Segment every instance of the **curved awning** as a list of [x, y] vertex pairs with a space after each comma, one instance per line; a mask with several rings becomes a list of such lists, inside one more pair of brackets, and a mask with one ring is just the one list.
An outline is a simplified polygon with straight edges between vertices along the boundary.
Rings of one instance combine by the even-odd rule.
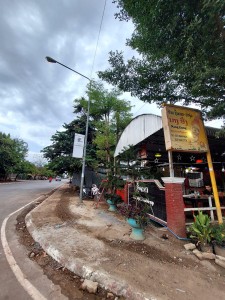
[[[156, 161], [155, 156], [156, 151], [161, 153], [160, 159], [157, 159], [158, 163], [163, 163], [168, 162], [168, 154], [165, 148], [165, 143], [163, 130], [162, 125], [162, 118], [159, 116], [151, 114], [144, 114], [134, 118], [127, 126], [124, 130], [120, 138], [115, 150], [114, 157], [116, 157], [131, 145], [135, 146], [143, 144], [146, 146], [149, 161]], [[222, 134], [221, 129], [205, 126], [206, 131], [210, 150], [214, 163], [221, 163], [225, 165], [225, 135], [221, 135]], [[191, 152], [173, 152], [173, 159], [174, 163], [186, 163], [194, 164], [193, 157], [197, 159], [202, 157], [202, 153], [194, 153], [194, 157]], [[217, 135], [220, 131], [220, 137]]]
[[124, 130], [119, 140], [115, 150], [114, 157], [116, 157], [121, 153], [124, 151], [124, 147], [127, 147], [131, 145], [135, 146], [136, 145], [159, 130], [162, 128], [162, 118], [159, 116], [151, 114], [144, 114], [136, 117], [132, 120]]

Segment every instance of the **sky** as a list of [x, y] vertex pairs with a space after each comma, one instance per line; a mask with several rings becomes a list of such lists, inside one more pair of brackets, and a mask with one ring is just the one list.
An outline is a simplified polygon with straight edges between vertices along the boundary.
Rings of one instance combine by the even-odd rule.
[[[75, 117], [73, 110], [73, 99], [85, 96], [88, 80], [57, 64], [48, 63], [44, 57], [49, 56], [84, 75], [93, 79], [98, 79], [97, 72], [109, 67], [108, 60], [110, 51], [122, 50], [127, 59], [137, 54], [125, 45], [126, 39], [130, 37], [134, 29], [132, 23], [121, 22], [113, 16], [118, 10], [111, 0], [102, 0], [14, 0], [8, 1], [0, 0], [0, 35], [1, 39], [0, 58], [0, 131], [11, 135], [12, 138], [20, 138], [28, 144], [29, 152], [28, 159], [35, 161], [41, 150], [45, 147], [50, 145], [52, 135], [61, 130], [64, 123], [69, 124]], [[144, 113], [162, 114], [155, 104], [146, 104], [126, 93], [121, 98], [130, 100], [133, 107], [132, 112], [134, 116]], [[220, 121], [214, 121], [213, 126], [220, 127]]]

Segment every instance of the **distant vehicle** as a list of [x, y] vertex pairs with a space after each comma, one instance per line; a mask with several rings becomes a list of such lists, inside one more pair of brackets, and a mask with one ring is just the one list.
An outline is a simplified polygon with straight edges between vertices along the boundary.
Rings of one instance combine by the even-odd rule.
[[61, 181], [61, 177], [60, 176], [56, 176], [55, 180], [57, 181]]

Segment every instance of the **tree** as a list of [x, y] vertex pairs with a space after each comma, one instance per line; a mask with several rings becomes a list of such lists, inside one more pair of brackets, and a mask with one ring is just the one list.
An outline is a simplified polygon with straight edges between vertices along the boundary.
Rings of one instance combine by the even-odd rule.
[[[130, 101], [122, 100], [118, 97], [122, 94], [116, 89], [109, 91], [105, 89], [102, 83], [98, 82], [92, 82], [92, 85], [88, 87], [87, 93], [89, 97], [90, 101], [90, 117], [91, 123], [93, 127], [93, 144], [96, 145], [96, 149], [97, 163], [103, 163], [106, 167], [113, 166], [113, 156], [115, 147], [122, 132], [127, 125], [131, 118], [131, 114], [130, 112], [131, 108]], [[83, 98], [75, 100], [75, 111], [85, 111], [87, 108], [88, 99]], [[83, 110], [80, 110], [82, 106]]]
[[52, 145], [46, 147], [41, 151], [44, 153], [44, 157], [49, 161], [48, 167], [60, 174], [67, 170], [70, 174], [81, 171], [81, 160], [76, 158], [71, 157], [73, 148], [74, 134], [76, 133], [85, 134], [87, 115], [88, 99], [90, 99], [90, 109], [88, 133], [87, 143], [86, 162], [87, 166], [93, 169], [97, 169], [101, 163], [105, 165], [103, 166], [113, 165], [113, 156], [116, 143], [122, 131], [130, 120], [132, 115], [130, 113], [131, 107], [129, 102], [118, 98], [120, 94], [117, 90], [107, 91], [100, 82], [93, 82], [87, 86], [87, 92], [88, 98], [82, 97], [74, 100], [74, 112], [76, 115], [76, 119], [69, 124], [63, 124], [64, 131], [58, 132], [51, 137]]
[[225, 2], [221, 0], [216, 1], [210, 0], [170, 0], [166, 1], [142, 0], [133, 1], [127, 0], [114, 0], [121, 12], [115, 15], [121, 20], [132, 19], [135, 29], [131, 38], [126, 42], [142, 56], [138, 59], [132, 58], [125, 63], [121, 52], [111, 52], [109, 60], [111, 69], [99, 73], [100, 78], [119, 87], [122, 91], [128, 91], [142, 100], [150, 103], [156, 101], [159, 105], [163, 102], [175, 103], [179, 101], [186, 105], [193, 103], [197, 104], [209, 118], [223, 117], [225, 109], [225, 38]]
[[58, 131], [51, 137], [52, 145], [45, 147], [42, 151], [43, 155], [48, 161], [48, 166], [47, 164], [48, 169], [52, 170], [57, 174], [63, 174], [66, 170], [71, 176], [75, 170], [76, 171], [81, 170], [81, 163], [80, 159], [72, 157], [74, 137], [75, 132], [83, 134], [85, 133], [85, 124], [79, 120], [75, 120], [70, 123], [63, 125], [64, 131], [60, 132]]
[[0, 176], [6, 180], [9, 174], [13, 173], [17, 173], [18, 174], [23, 166], [27, 152], [28, 152], [28, 147], [26, 143], [23, 140], [19, 139], [12, 139], [10, 135], [11, 134], [7, 134], [0, 132], [0, 158], [1, 156], [0, 165]]

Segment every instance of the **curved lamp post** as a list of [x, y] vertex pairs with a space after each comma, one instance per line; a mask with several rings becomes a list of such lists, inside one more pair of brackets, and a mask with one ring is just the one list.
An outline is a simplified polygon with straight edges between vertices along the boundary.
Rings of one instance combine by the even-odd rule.
[[[89, 120], [90, 104], [90, 95], [88, 98], [88, 105], [87, 116], [86, 125], [85, 136], [83, 153], [82, 168], [81, 178], [80, 189], [80, 195], [79, 199], [81, 204], [83, 202], [82, 197], [83, 188], [84, 182], [85, 164], [86, 160], [86, 149], [87, 145], [88, 127]], [[66, 68], [89, 80], [91, 86], [91, 79], [73, 69], [63, 64], [48, 56], [46, 56], [46, 60], [51, 63], [56, 63]]]

